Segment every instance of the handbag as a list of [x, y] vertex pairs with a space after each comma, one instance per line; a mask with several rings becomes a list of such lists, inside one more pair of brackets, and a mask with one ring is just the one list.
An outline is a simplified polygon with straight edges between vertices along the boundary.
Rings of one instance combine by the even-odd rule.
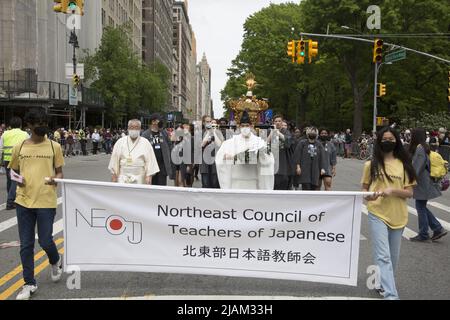
[[442, 191], [446, 191], [450, 186], [450, 181], [448, 177], [449, 176], [444, 176], [444, 177], [440, 179], [439, 184], [441, 192]]

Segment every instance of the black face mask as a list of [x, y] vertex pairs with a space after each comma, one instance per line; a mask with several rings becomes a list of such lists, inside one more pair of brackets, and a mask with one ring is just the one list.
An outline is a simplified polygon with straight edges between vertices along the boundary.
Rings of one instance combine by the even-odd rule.
[[314, 140], [318, 137], [317, 136], [316, 134], [310, 134], [309, 136], [308, 134], [308, 139], [313, 140]]
[[382, 141], [381, 144], [381, 150], [385, 153], [389, 153], [393, 151], [394, 151], [396, 144], [395, 142], [389, 141]]
[[42, 126], [38, 127], [35, 127], [34, 130], [34, 134], [35, 134], [40, 137], [44, 137], [49, 131], [49, 127], [47, 126]]
[[328, 137], [329, 136], [321, 136], [319, 137], [322, 142], [325, 142], [329, 140]]

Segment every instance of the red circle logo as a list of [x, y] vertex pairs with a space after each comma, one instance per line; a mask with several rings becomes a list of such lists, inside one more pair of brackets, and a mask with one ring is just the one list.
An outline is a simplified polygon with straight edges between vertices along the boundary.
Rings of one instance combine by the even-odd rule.
[[115, 231], [116, 231], [120, 230], [123, 226], [122, 220], [121, 222], [119, 219], [115, 219], [110, 222], [110, 228]]

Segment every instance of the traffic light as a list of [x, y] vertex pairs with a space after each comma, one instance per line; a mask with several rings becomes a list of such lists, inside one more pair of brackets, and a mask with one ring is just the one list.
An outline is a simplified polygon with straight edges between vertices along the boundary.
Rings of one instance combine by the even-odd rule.
[[308, 53], [309, 59], [309, 63], [312, 63], [312, 59], [316, 57], [317, 57], [318, 53], [318, 42], [316, 41], [310, 40], [309, 43], [309, 48]]
[[73, 76], [73, 85], [74, 87], [78, 87], [80, 83], [80, 77], [76, 74], [74, 75]]
[[82, 15], [83, 17], [84, 13], [84, 0], [75, 0], [75, 1], [77, 8], [75, 13], [74, 14]]
[[80, 15], [84, 15], [84, 0], [69, 0], [68, 7], [68, 11], [67, 13]]
[[306, 51], [306, 43], [304, 40], [300, 40], [298, 46], [298, 50], [297, 63], [299, 64], [303, 64], [305, 63]]
[[55, 4], [53, 8], [54, 11], [59, 13], [63, 13], [66, 14], [68, 9], [69, 1], [70, 0], [54, 0]]
[[381, 39], [375, 39], [374, 43], [373, 58], [373, 63], [382, 63], [383, 57], [383, 47], [384, 41]]
[[84, 15], [84, 0], [54, 0], [55, 4], [53, 8], [54, 11], [66, 14], [71, 14]]
[[295, 41], [293, 40], [288, 42], [287, 53], [289, 57], [292, 57], [292, 62], [295, 63]]
[[386, 95], [386, 85], [381, 83], [379, 84], [378, 85], [378, 97], [382, 97]]

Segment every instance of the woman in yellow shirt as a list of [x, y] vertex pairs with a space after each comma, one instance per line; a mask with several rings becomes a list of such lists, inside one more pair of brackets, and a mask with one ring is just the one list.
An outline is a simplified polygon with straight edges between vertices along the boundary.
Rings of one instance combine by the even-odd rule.
[[61, 146], [56, 142], [51, 141], [46, 137], [49, 132], [47, 115], [43, 109], [32, 109], [25, 116], [24, 121], [32, 132], [31, 137], [13, 148], [11, 161], [8, 166], [23, 177], [17, 188], [16, 206], [19, 236], [20, 240], [20, 255], [23, 268], [23, 276], [25, 284], [16, 299], [21, 300], [28, 300], [38, 289], [34, 273], [34, 262], [35, 230], [37, 225], [37, 231], [39, 244], [47, 254], [51, 268], [51, 279], [55, 282], [60, 280], [62, 273], [62, 259], [53, 240], [53, 227], [57, 205], [57, 194], [55, 178], [62, 179], [64, 161]]
[[366, 192], [374, 192], [373, 196], [367, 197], [369, 214], [368, 218], [372, 243], [372, 249], [374, 261], [379, 268], [380, 282], [375, 289], [386, 299], [399, 299], [395, 283], [395, 274], [399, 257], [401, 240], [403, 231], [408, 221], [407, 199], [412, 197], [416, 178], [410, 155], [404, 149], [398, 133], [390, 126], [378, 131], [372, 160], [365, 164], [362, 180], [362, 189]]

